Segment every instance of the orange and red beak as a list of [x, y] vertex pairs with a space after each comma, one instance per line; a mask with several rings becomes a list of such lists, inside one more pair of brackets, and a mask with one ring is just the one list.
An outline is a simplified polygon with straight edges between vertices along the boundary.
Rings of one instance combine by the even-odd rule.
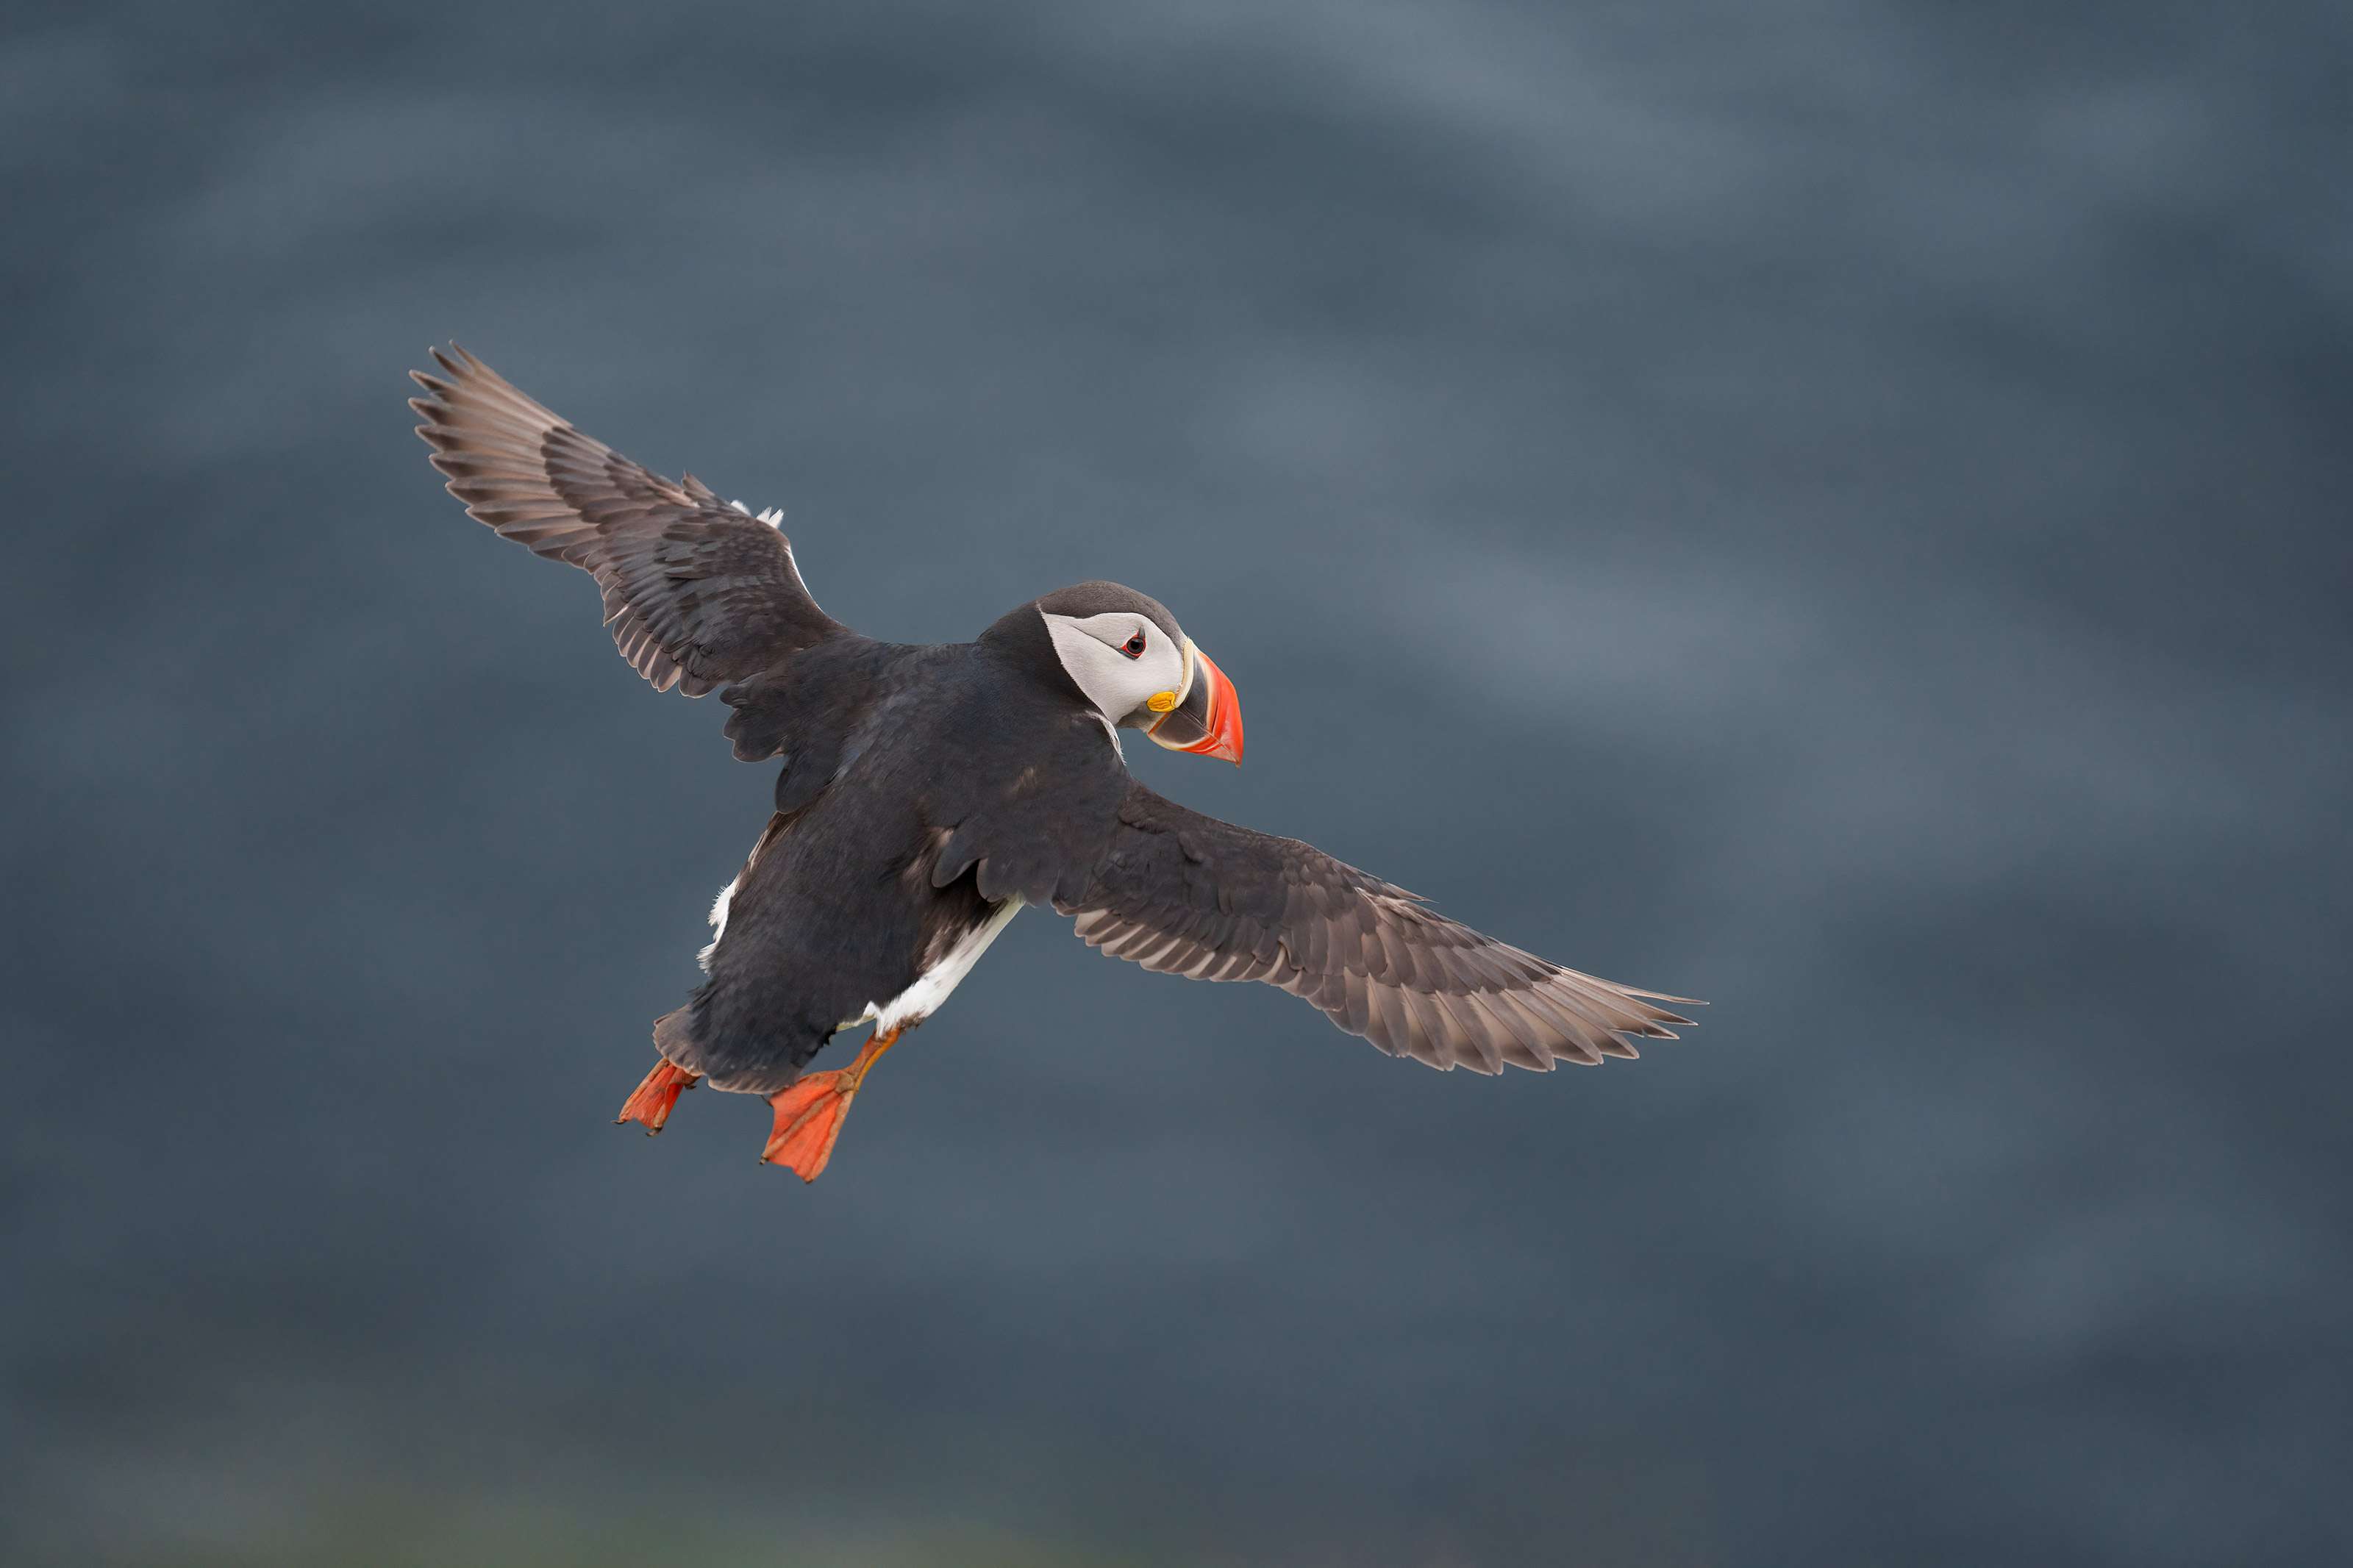
[[1243, 755], [1244, 733], [1238, 699], [1231, 684], [1213, 660], [1187, 640], [1187, 652], [1194, 668], [1183, 700], [1146, 728], [1150, 738], [1164, 748], [1239, 763]]

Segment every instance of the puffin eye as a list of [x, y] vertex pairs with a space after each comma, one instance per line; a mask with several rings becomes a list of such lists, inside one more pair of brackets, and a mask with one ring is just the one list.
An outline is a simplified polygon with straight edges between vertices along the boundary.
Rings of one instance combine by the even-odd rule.
[[1132, 659], [1139, 658], [1145, 648], [1146, 641], [1145, 633], [1139, 628], [1118, 650]]

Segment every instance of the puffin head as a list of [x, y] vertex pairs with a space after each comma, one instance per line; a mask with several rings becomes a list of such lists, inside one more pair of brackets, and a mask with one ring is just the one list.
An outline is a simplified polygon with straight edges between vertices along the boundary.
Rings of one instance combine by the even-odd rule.
[[1035, 612], [1042, 618], [1061, 672], [1108, 724], [1142, 730], [1161, 747], [1240, 763], [1243, 752], [1243, 728], [1234, 688], [1215, 663], [1186, 637], [1171, 614], [1155, 599], [1121, 584], [1092, 581], [1059, 590], [1034, 602]]

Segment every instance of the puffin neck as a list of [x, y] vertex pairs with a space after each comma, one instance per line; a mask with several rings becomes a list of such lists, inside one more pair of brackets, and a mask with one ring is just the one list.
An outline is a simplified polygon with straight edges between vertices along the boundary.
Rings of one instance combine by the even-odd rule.
[[977, 646], [1010, 670], [1021, 674], [1057, 697], [1066, 699], [1086, 711], [1093, 711], [1093, 706], [1062, 665], [1041, 612], [1035, 601], [1016, 607], [986, 628], [975, 641]]

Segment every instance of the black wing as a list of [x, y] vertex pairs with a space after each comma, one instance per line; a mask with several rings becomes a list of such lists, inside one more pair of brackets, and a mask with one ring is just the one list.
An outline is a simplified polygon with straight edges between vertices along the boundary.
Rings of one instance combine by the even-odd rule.
[[677, 687], [691, 697], [746, 678], [818, 641], [847, 630], [818, 609], [798, 574], [788, 542], [778, 529], [721, 500], [691, 476], [675, 483], [617, 455], [521, 393], [474, 356], [453, 344], [449, 353], [432, 351], [443, 375], [411, 373], [427, 395], [409, 400], [449, 489], [477, 520], [538, 553], [589, 571], [603, 590], [606, 620], [624, 658], [659, 690]]
[[1195, 813], [1134, 784], [1125, 798], [1110, 851], [1083, 899], [1059, 906], [1088, 943], [1156, 971], [1216, 981], [1259, 980], [1307, 998], [1347, 1032], [1365, 1037], [1388, 1054], [1410, 1056], [1433, 1067], [1495, 1073], [1505, 1064], [1548, 1071], [1557, 1058], [1597, 1065], [1604, 1056], [1635, 1057], [1627, 1037], [1673, 1038], [1666, 1025], [1692, 1022], [1654, 1004], [1686, 1000], [1637, 990], [1559, 967], [1436, 914], [1412, 895], [1297, 841], [1264, 835]]

